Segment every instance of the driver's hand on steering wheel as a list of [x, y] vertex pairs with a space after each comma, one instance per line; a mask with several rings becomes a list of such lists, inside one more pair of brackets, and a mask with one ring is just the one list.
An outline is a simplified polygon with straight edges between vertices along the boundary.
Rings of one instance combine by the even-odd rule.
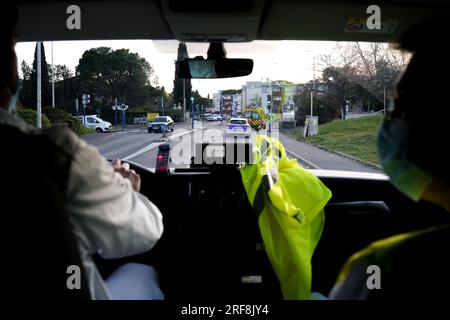
[[119, 173], [125, 178], [129, 179], [131, 182], [132, 187], [134, 191], [138, 192], [140, 191], [141, 183], [141, 179], [139, 175], [134, 170], [130, 170], [130, 165], [127, 163], [122, 163], [119, 159], [115, 159], [112, 161], [112, 165], [115, 171]]

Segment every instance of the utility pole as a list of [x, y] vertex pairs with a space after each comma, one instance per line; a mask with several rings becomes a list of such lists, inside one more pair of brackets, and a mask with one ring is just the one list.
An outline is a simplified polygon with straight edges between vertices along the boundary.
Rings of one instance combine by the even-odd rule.
[[185, 86], [185, 80], [183, 77], [183, 123], [186, 119], [185, 120], [186, 107], [186, 103]]
[[123, 104], [125, 103], [122, 103], [119, 108], [122, 112], [122, 131], [125, 131], [126, 121], [126, 111], [129, 107], [130, 106]]
[[41, 128], [41, 77], [41, 42], [37, 42], [37, 93], [37, 122], [36, 124], [37, 128]]
[[55, 74], [53, 58], [53, 40], [51, 43], [52, 65], [52, 107], [55, 108], [55, 86], [54, 88], [55, 80]]
[[313, 62], [313, 82], [311, 90], [311, 115], [310, 113], [311, 119], [313, 116], [313, 105], [315, 85], [315, 57], [314, 55]]
[[118, 126], [118, 111], [117, 113], [118, 109], [117, 110], [118, 106], [118, 100], [119, 99], [115, 98], [115, 107], [117, 107], [113, 110], [115, 110], [115, 120], [116, 130]]
[[268, 92], [271, 94], [267, 95], [267, 107], [269, 114], [268, 129], [267, 134], [268, 132], [268, 136], [271, 136], [271, 132], [272, 114], [272, 92], [270, 91]]
[[224, 99], [221, 95], [220, 106], [220, 110], [221, 120], [222, 118], [221, 123], [222, 125], [223, 123], [223, 111]]
[[162, 96], [161, 99], [161, 104], [162, 116], [164, 116], [164, 105], [163, 102], [164, 104], [163, 98]]
[[78, 99], [77, 97], [75, 101], [76, 113], [77, 118], [79, 115], [79, 110]]
[[90, 95], [84, 94], [82, 96], [83, 112], [83, 125], [86, 125], [86, 114], [85, 110], [87, 106], [90, 102]]
[[192, 129], [194, 129], [194, 107], [195, 109], [194, 104], [194, 98], [195, 97], [191, 96], [191, 117], [192, 125]]
[[119, 107], [117, 103], [117, 98], [115, 98], [115, 105], [111, 107], [114, 111], [115, 115], [115, 127], [117, 130], [118, 124], [118, 109]]

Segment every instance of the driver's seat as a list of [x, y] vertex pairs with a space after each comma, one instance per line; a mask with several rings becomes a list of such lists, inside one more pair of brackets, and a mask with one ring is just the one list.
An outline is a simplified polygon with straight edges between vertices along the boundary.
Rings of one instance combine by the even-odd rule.
[[[70, 165], [70, 156], [51, 143], [45, 133], [34, 132], [30, 134], [24, 133], [17, 129], [0, 124], [1, 147], [3, 151], [0, 159], [1, 183], [2, 242], [1, 287], [6, 295], [11, 298], [56, 299], [90, 299], [89, 289], [85, 278], [76, 240], [73, 234], [64, 202], [64, 192]], [[81, 289], [68, 290], [67, 279], [72, 275], [67, 273], [67, 268], [72, 265], [80, 266], [81, 271]]]

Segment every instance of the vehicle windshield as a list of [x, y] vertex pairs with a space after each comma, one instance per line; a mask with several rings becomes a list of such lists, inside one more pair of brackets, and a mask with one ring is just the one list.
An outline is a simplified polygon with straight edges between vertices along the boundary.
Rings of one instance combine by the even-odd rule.
[[[171, 117], [175, 123], [171, 144], [174, 149], [180, 144], [189, 149], [184, 158], [174, 162], [174, 167], [188, 167], [193, 150], [183, 135], [192, 138], [199, 136], [196, 142], [226, 140], [224, 121], [242, 115], [252, 127], [252, 134], [268, 134], [280, 140], [287, 148], [290, 156], [307, 168], [382, 173], [375, 145], [376, 132], [386, 110], [392, 106], [393, 86], [395, 80], [408, 64], [409, 56], [394, 49], [387, 43], [336, 42], [328, 41], [255, 41], [248, 43], [226, 43], [225, 47], [229, 57], [249, 58], [254, 60], [254, 70], [249, 76], [223, 79], [182, 79], [176, 76], [174, 61], [180, 55], [196, 56], [205, 55], [208, 49], [208, 43], [181, 43], [175, 40], [157, 41], [130, 40], [124, 41], [53, 41], [53, 57], [51, 57], [51, 42], [44, 42], [43, 47], [49, 68], [43, 86], [51, 91], [50, 70], [54, 70], [55, 105], [72, 117], [91, 113], [112, 124], [111, 136], [120, 131], [133, 135], [136, 142], [136, 150], [129, 150], [125, 135], [114, 136], [118, 146], [112, 146], [106, 134], [99, 139], [86, 136], [85, 140], [97, 146], [109, 158], [134, 156], [128, 159], [154, 169], [157, 147], [147, 151], [143, 146], [148, 134], [157, 135], [162, 133], [147, 131], [146, 122], [168, 122], [162, 115]], [[20, 108], [30, 108], [35, 104], [32, 81], [35, 72], [33, 67], [36, 42], [16, 44], [22, 84]], [[257, 112], [243, 111], [248, 107], [259, 107], [266, 116], [265, 122]], [[42, 106], [52, 105], [51, 94], [43, 94]], [[90, 102], [83, 106], [81, 96], [90, 94]], [[231, 124], [245, 124], [245, 120], [232, 120]], [[216, 117], [215, 121], [207, 121], [206, 117]]]
[[230, 120], [229, 124], [230, 122], [230, 124], [245, 125], [247, 122], [244, 120]]

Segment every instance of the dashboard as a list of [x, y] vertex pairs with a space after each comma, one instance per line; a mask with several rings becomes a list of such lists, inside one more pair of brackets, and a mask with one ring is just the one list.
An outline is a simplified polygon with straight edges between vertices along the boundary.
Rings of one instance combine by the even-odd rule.
[[[187, 169], [173, 169], [159, 174], [130, 162], [131, 168], [141, 175], [142, 183], [141, 192], [157, 205], [163, 214], [164, 232], [162, 237], [151, 251], [133, 259], [153, 265], [158, 271], [162, 290], [168, 300], [199, 299], [216, 302], [226, 298], [265, 300], [275, 301], [282, 299], [279, 283], [267, 257], [259, 230], [257, 218], [247, 198], [242, 182], [238, 166], [200, 166]], [[340, 269], [350, 255], [374, 241], [396, 234], [450, 221], [448, 214], [428, 203], [413, 203], [397, 191], [383, 175], [346, 174], [342, 172], [315, 172], [334, 194], [325, 209], [326, 220], [322, 236], [313, 258], [313, 290], [327, 294], [333, 285]], [[99, 261], [105, 267], [106, 261]]]

